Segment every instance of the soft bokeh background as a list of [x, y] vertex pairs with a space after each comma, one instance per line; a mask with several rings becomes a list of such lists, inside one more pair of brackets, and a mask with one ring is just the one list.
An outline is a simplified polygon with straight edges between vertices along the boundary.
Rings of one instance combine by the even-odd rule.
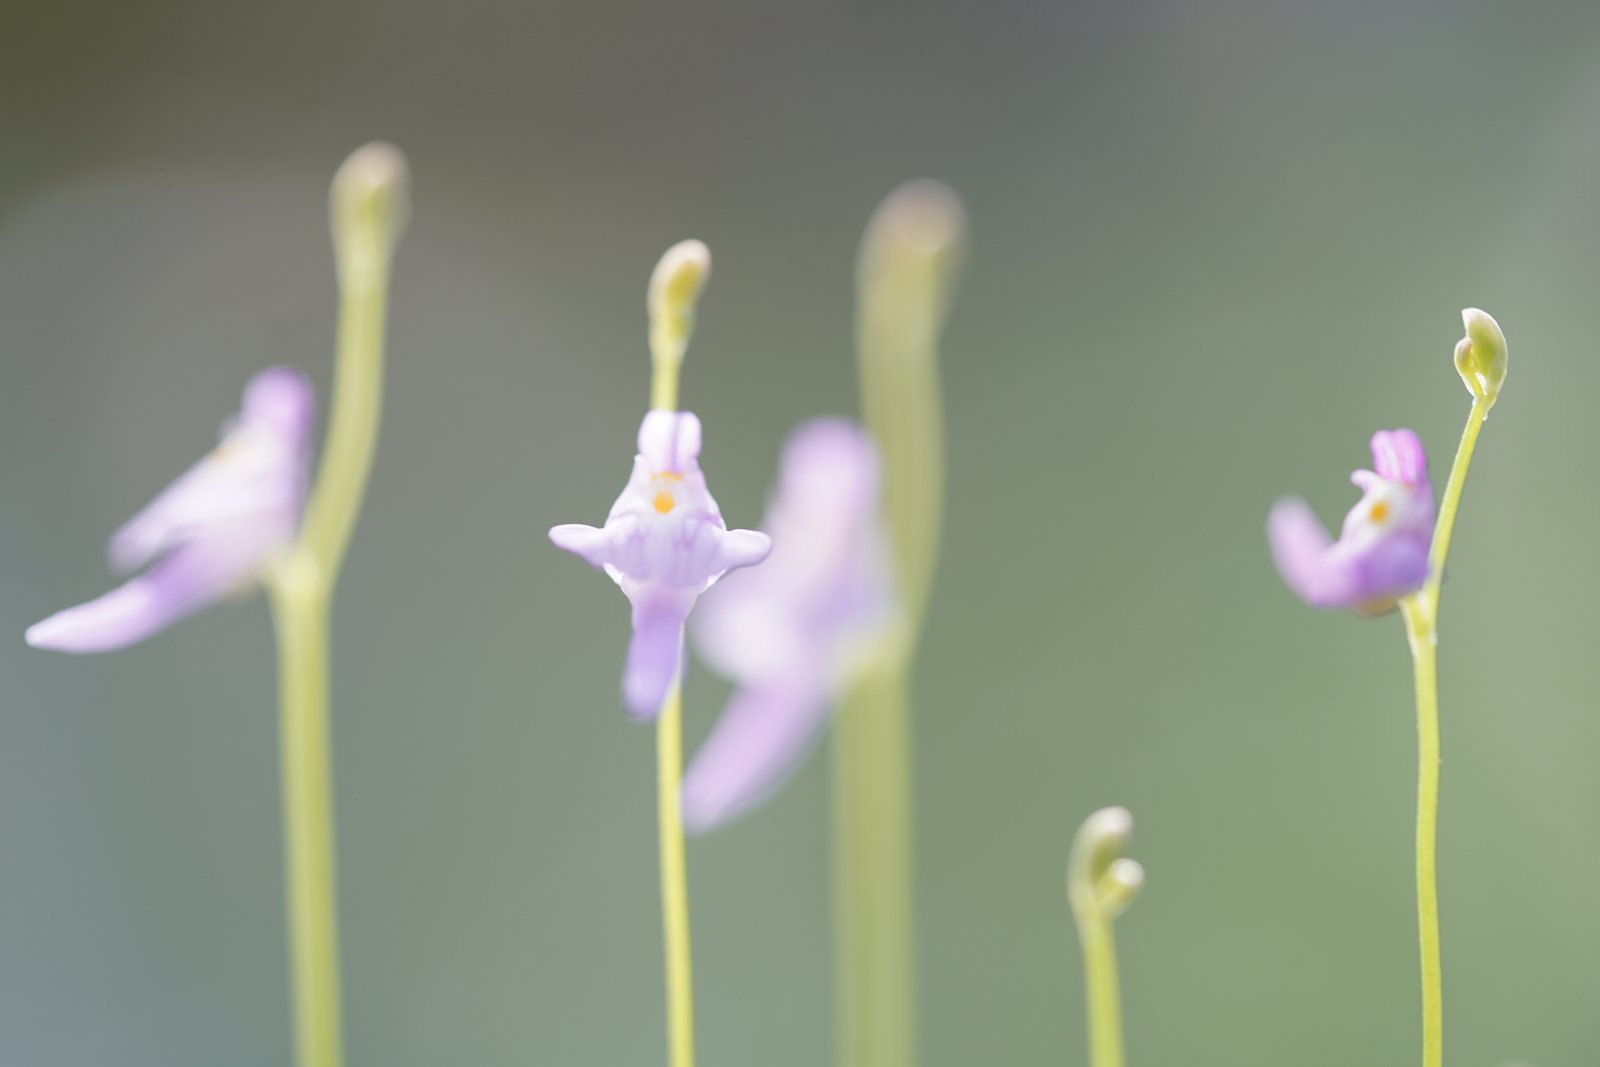
[[[1290, 600], [1267, 562], [1261, 523], [1274, 495], [1299, 489], [1336, 522], [1373, 428], [1413, 425], [1444, 468], [1469, 402], [1448, 361], [1464, 304], [1490, 308], [1512, 339], [1512, 375], [1472, 471], [1444, 604], [1443, 914], [1452, 1063], [1582, 1065], [1600, 1058], [1600, 780], [1595, 327], [1600, 219], [1600, 9], [1487, 3], [799, 5], [422, 2], [292, 6], [212, 2], [11, 5], [0, 89], [0, 606], [0, 1060], [37, 1067], [274, 1067], [288, 1061], [270, 631], [259, 598], [194, 620], [132, 652], [83, 660], [25, 651], [24, 625], [105, 587], [103, 538], [203, 449], [253, 368], [293, 360], [327, 382], [334, 313], [325, 184], [346, 151], [379, 136], [403, 145], [415, 168], [415, 222], [399, 256], [385, 439], [336, 610], [336, 738], [350, 1063], [640, 1065], [663, 1060], [650, 733], [625, 721], [615, 694], [627, 613], [614, 588], [544, 542], [552, 522], [599, 520], [622, 482], [646, 393], [642, 287], [657, 254], [681, 236], [704, 237], [718, 258], [683, 389], [708, 426], [706, 464], [730, 521], [755, 522], [783, 434], [804, 416], [854, 409], [850, 272], [856, 241], [873, 204], [903, 178], [937, 175], [967, 197], [976, 237], [946, 350], [950, 467], [947, 546], [917, 683], [922, 1034], [927, 1065], [1082, 1063], [1080, 964], [1061, 888], [1066, 842], [1082, 815], [1110, 801], [1134, 808], [1149, 890], [1120, 925], [1134, 1065], [1408, 1064], [1417, 1044], [1411, 837], [1414, 731], [1401, 626], [1314, 613]], [[826, 764], [819, 758], [766, 810], [691, 849], [702, 1063], [816, 1066], [831, 1057]], [[704, 734], [726, 691], [702, 671], [689, 681], [691, 738]]]

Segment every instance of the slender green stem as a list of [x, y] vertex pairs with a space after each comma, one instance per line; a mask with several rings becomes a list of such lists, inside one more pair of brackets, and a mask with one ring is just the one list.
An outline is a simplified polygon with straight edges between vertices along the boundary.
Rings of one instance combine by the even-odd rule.
[[914, 944], [910, 706], [904, 662], [888, 654], [868, 667], [840, 704], [832, 734], [832, 746], [838, 1063], [843, 1067], [908, 1067], [915, 1063], [915, 961]]
[[1124, 1060], [1119, 984], [1115, 945], [1111, 920], [1095, 908], [1092, 913], [1080, 918], [1080, 938], [1084, 962], [1087, 1004], [1089, 1057], [1090, 1067], [1122, 1067]]
[[669, 1061], [670, 1067], [693, 1067], [695, 1056], [690, 927], [684, 833], [681, 811], [682, 747], [681, 728], [682, 713], [681, 682], [676, 680], [663, 706], [657, 723], [659, 847], [667, 1002]]
[[1443, 1059], [1442, 970], [1436, 860], [1441, 755], [1437, 676], [1438, 612], [1442, 579], [1454, 525], [1471, 459], [1490, 404], [1475, 398], [1441, 500], [1430, 553], [1430, 570], [1427, 582], [1418, 593], [1400, 602], [1413, 661], [1418, 730], [1418, 795], [1416, 837], [1416, 873], [1422, 1004], [1422, 1067], [1441, 1067]]
[[273, 614], [279, 637], [281, 713], [280, 730], [285, 879], [295, 1026], [296, 1063], [302, 1067], [338, 1067], [342, 1059], [337, 903], [328, 710], [328, 601], [314, 561], [301, 553], [284, 565], [272, 587]]
[[378, 437], [383, 383], [383, 348], [389, 284], [389, 257], [373, 254], [364, 264], [364, 269], [343, 271], [335, 373], [327, 440], [313, 495], [308, 504], [299, 543], [320, 561], [330, 587], [341, 566], [364, 497]]
[[838, 1067], [912, 1067], [916, 1061], [916, 1000], [914, 943], [910, 671], [934, 573], [942, 518], [944, 459], [938, 341], [948, 312], [955, 271], [965, 245], [965, 213], [956, 194], [938, 183], [919, 181], [899, 187], [880, 205], [869, 223], [858, 255], [856, 339], [863, 419], [881, 454], [883, 495], [882, 518], [901, 612], [894, 628], [841, 703], [832, 735], [834, 809], [833, 813]]
[[883, 517], [904, 616], [914, 635], [923, 618], [936, 564], [942, 523], [944, 463], [942, 393], [938, 363], [938, 343], [950, 302], [955, 267], [962, 250], [965, 218], [953, 192], [932, 183], [912, 183], [896, 191], [881, 205], [869, 225], [858, 260], [858, 300], [856, 339], [863, 420], [880, 451], [883, 471]]
[[[680, 671], [663, 703], [657, 722], [658, 823], [669, 1061], [670, 1067], [693, 1067], [695, 1056], [691, 939], [684, 832], [681, 809], [682, 755], [682, 680]], [[652, 274], [647, 296], [652, 376], [652, 410], [676, 411], [682, 362], [693, 329], [696, 303], [710, 272], [710, 252], [701, 241], [684, 240], [666, 251]]]
[[1430, 575], [1420, 597], [1428, 613], [1430, 627], [1436, 625], [1439, 598], [1444, 568], [1468, 470], [1480, 432], [1488, 414], [1489, 404], [1480, 399], [1475, 399], [1461, 437], [1453, 464], [1442, 496], [1430, 553]]
[[390, 258], [406, 217], [405, 161], [393, 147], [374, 143], [356, 151], [339, 170], [330, 193], [333, 234], [341, 291], [333, 402], [323, 459], [297, 540], [268, 580], [279, 647], [280, 724], [287, 911], [297, 1067], [339, 1067], [342, 1061], [340, 974], [329, 703], [329, 636], [332, 593], [362, 502], [376, 446], [382, 393], [384, 338]]
[[1440, 766], [1440, 739], [1437, 691], [1437, 656], [1435, 631], [1415, 599], [1409, 599], [1402, 605], [1413, 659], [1418, 733], [1418, 793], [1416, 831], [1416, 877], [1422, 1001], [1422, 1060], [1424, 1067], [1440, 1067], [1442, 1060], [1443, 1025], [1442, 1006], [1442, 975], [1436, 861]]

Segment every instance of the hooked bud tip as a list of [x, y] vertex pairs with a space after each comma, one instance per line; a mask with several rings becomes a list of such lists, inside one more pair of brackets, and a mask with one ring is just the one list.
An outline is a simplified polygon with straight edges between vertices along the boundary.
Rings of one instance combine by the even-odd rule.
[[1456, 345], [1454, 356], [1455, 366], [1469, 392], [1490, 407], [1495, 403], [1506, 376], [1508, 350], [1504, 334], [1495, 319], [1486, 312], [1476, 308], [1467, 308], [1461, 312], [1466, 334]]
[[651, 356], [656, 378], [653, 408], [673, 408], [676, 401], [676, 374], [694, 329], [696, 305], [711, 271], [711, 257], [708, 247], [700, 240], [688, 239], [674, 245], [662, 256], [651, 276], [647, 296]]
[[1133, 824], [1130, 812], [1124, 807], [1109, 807], [1093, 813], [1082, 825], [1074, 839], [1069, 859], [1068, 874], [1068, 895], [1074, 909], [1081, 916], [1096, 913], [1107, 918], [1114, 917], [1127, 907], [1144, 883], [1146, 873], [1139, 863], [1122, 855], [1132, 835]]
[[404, 155], [393, 144], [374, 142], [363, 146], [350, 155], [335, 173], [330, 192], [330, 210], [336, 244], [343, 248], [353, 240], [377, 237], [383, 245], [391, 244], [404, 229], [409, 219], [409, 169]]
[[877, 209], [870, 225], [869, 237], [916, 254], [936, 255], [944, 252], [963, 241], [967, 225], [965, 209], [956, 193], [943, 183], [930, 179], [918, 179], [901, 185], [888, 196]]
[[708, 248], [701, 240], [689, 239], [677, 243], [664, 253], [654, 270], [649, 284], [648, 303], [652, 315], [692, 313], [711, 271], [711, 256]]

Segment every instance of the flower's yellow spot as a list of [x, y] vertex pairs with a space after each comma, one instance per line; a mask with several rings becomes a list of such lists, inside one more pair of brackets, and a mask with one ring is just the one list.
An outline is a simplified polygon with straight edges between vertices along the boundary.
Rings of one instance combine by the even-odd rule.
[[1372, 505], [1369, 514], [1370, 520], [1376, 523], [1381, 523], [1387, 518], [1389, 511], [1389, 506], [1387, 502], [1383, 501], [1379, 501]]
[[657, 493], [653, 500], [654, 509], [661, 514], [667, 514], [675, 507], [675, 501], [673, 495], [668, 492], [663, 491]]
[[665, 480], [677, 482], [682, 480], [683, 475], [673, 471], [656, 472], [653, 477], [658, 480]]

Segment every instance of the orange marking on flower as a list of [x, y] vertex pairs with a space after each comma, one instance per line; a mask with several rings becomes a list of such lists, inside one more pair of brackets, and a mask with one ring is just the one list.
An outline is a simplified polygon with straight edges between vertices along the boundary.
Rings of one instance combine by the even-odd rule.
[[661, 514], [667, 514], [675, 507], [675, 500], [672, 494], [664, 491], [657, 493], [653, 500], [654, 509]]
[[1369, 513], [1369, 518], [1374, 522], [1382, 522], [1387, 518], [1389, 511], [1389, 506], [1387, 502], [1383, 501], [1379, 501], [1371, 506]]

